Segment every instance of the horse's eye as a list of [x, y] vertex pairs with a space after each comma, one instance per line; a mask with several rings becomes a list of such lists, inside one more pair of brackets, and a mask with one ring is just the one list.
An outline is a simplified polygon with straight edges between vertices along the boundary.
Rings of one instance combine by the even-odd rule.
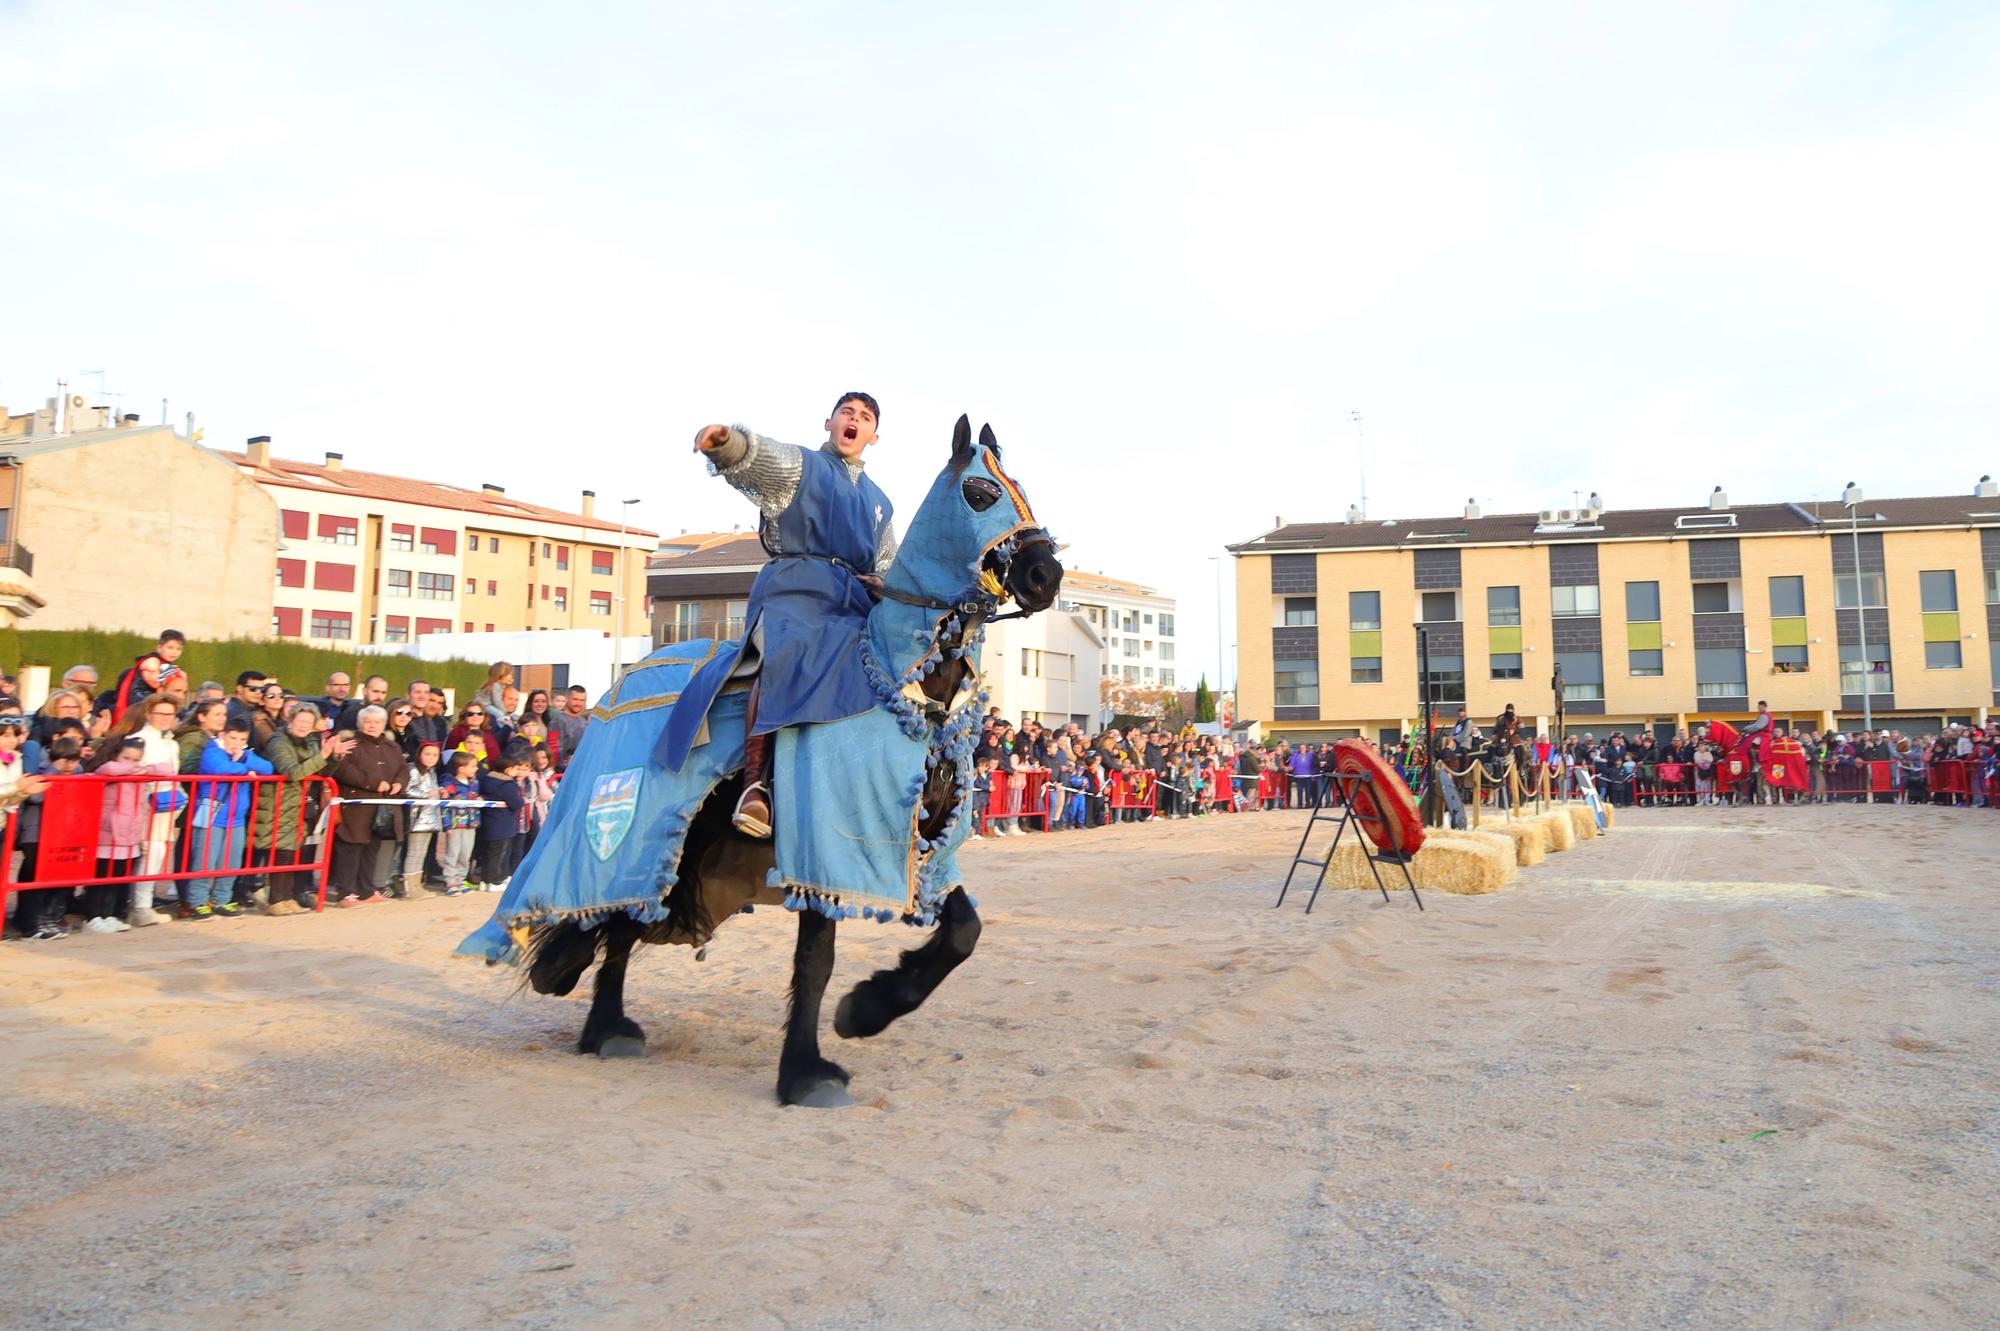
[[996, 483], [983, 477], [969, 477], [962, 483], [962, 494], [966, 502], [974, 511], [983, 512], [993, 506], [1002, 496], [1002, 490]]

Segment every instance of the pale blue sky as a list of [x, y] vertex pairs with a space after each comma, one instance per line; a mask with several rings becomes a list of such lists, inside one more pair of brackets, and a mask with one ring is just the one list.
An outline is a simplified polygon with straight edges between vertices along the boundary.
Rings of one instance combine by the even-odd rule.
[[1366, 417], [1373, 515], [1539, 508], [1597, 488], [1613, 507], [1696, 503], [1718, 482], [1743, 501], [1830, 496], [1851, 477], [1876, 494], [1961, 492], [2000, 463], [2000, 9], [1989, 4], [688, 6], [0, 4], [0, 400], [18, 411], [95, 368], [146, 419], [193, 410], [218, 445], [269, 432], [282, 456], [344, 450], [351, 466], [422, 473], [568, 506], [578, 488], [642, 496], [641, 523], [669, 531], [747, 521], [749, 511], [686, 455], [696, 426], [729, 418], [809, 443], [839, 390], [863, 386], [885, 404], [877, 475], [904, 506], [920, 497], [960, 410], [993, 423], [1040, 514], [1083, 566], [1157, 583], [1180, 598], [1185, 680], [1215, 658], [1211, 553], [1286, 519], [1336, 518], [1356, 494], [1351, 408]]

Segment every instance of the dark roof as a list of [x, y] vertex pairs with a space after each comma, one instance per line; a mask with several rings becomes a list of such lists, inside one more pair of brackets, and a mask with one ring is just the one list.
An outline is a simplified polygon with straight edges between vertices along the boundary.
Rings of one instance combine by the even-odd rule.
[[747, 534], [734, 539], [718, 543], [680, 555], [662, 555], [655, 558], [648, 567], [653, 576], [672, 575], [722, 567], [761, 566], [770, 559], [757, 535]]
[[[1848, 511], [1836, 501], [1737, 505], [1715, 512], [1704, 506], [1604, 511], [1597, 518], [1563, 528], [1541, 529], [1538, 513], [1340, 522], [1290, 523], [1252, 539], [1225, 547], [1233, 553], [1265, 554], [1341, 548], [1420, 548], [1473, 544], [1541, 544], [1669, 537], [1686, 538], [1807, 533], [1848, 529]], [[1971, 496], [1942, 496], [1862, 501], [1861, 529], [1893, 527], [2000, 526], [2000, 499]], [[1734, 525], [1713, 524], [1722, 514], [1734, 515]]]

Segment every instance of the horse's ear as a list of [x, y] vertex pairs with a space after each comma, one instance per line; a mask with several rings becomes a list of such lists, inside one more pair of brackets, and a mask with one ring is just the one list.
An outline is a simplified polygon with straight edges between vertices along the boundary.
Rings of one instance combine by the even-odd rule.
[[979, 441], [982, 448], [998, 450], [997, 441], [989, 424], [982, 424], [979, 436]]
[[972, 457], [971, 436], [969, 416], [962, 414], [955, 425], [953, 437], [953, 465], [961, 467], [969, 463]]

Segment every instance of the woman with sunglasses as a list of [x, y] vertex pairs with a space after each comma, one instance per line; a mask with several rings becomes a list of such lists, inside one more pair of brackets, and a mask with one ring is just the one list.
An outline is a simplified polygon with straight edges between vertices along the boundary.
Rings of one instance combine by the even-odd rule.
[[447, 736], [446, 752], [463, 747], [479, 756], [489, 766], [499, 763], [502, 747], [490, 724], [490, 717], [485, 707], [474, 702], [462, 708], [459, 722]]
[[284, 729], [286, 697], [283, 686], [273, 680], [266, 680], [261, 690], [258, 707], [249, 718], [252, 726], [251, 747], [260, 753], [271, 740]]
[[414, 761], [416, 748], [421, 738], [414, 725], [415, 708], [407, 698], [398, 698], [387, 704], [389, 719], [385, 734], [401, 748], [408, 761]]

